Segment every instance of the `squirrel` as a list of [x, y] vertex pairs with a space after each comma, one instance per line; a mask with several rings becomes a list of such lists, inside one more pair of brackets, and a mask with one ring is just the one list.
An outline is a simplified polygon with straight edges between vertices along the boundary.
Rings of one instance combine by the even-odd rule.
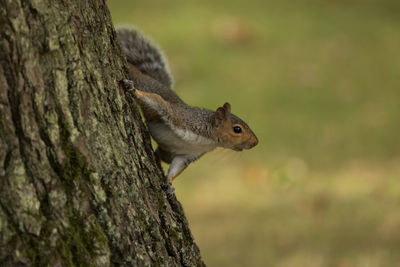
[[252, 148], [258, 144], [258, 140], [256, 136], [247, 124], [239, 118], [231, 113], [231, 105], [226, 103], [215, 111], [187, 105], [172, 89], [173, 85], [173, 80], [169, 70], [168, 64], [160, 48], [151, 41], [135, 28], [117, 27], [117, 36], [123, 52], [127, 59], [129, 70], [129, 80], [122, 80], [123, 84], [127, 90], [132, 92], [141, 108], [151, 135], [158, 145], [155, 154], [157, 161], [163, 161], [170, 165], [166, 178], [171, 186], [173, 180], [191, 163], [195, 161], [208, 152], [218, 147], [222, 147], [239, 151]]

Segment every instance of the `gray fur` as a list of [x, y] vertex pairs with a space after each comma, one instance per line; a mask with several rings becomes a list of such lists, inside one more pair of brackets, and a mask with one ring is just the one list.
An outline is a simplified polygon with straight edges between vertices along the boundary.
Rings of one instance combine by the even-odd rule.
[[173, 87], [173, 80], [169, 70], [169, 66], [165, 57], [158, 46], [148, 38], [143, 35], [138, 29], [131, 27], [120, 27], [117, 28], [117, 35], [124, 53], [127, 57], [127, 61], [135, 65], [142, 73], [151, 77], [170, 89]]

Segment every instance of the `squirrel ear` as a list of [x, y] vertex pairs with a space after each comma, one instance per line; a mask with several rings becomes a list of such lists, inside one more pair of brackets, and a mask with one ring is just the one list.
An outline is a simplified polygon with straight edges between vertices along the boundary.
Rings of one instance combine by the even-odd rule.
[[227, 101], [223, 106], [223, 107], [226, 111], [228, 115], [229, 114], [231, 113], [231, 106]]
[[224, 120], [225, 120], [227, 115], [226, 111], [223, 107], [219, 107], [216, 111], [214, 115], [214, 123], [217, 128], [223, 125]]

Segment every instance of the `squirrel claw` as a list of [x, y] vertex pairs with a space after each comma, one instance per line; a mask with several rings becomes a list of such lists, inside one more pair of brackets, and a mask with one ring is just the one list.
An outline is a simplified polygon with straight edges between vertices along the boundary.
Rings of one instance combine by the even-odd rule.
[[167, 188], [166, 192], [167, 190], [167, 197], [170, 198], [174, 195], [175, 188], [173, 187], [171, 183], [168, 182]]
[[124, 87], [126, 89], [124, 90], [130, 91], [134, 91], [136, 90], [134, 86], [134, 82], [132, 80], [124, 79], [120, 81]]
[[167, 183], [163, 183], [162, 186], [163, 190], [165, 190], [167, 194], [167, 198], [171, 199], [174, 194], [175, 190], [175, 189], [172, 185], [172, 183], [166, 179], [168, 178], [166, 177], [165, 176], [166, 182]]

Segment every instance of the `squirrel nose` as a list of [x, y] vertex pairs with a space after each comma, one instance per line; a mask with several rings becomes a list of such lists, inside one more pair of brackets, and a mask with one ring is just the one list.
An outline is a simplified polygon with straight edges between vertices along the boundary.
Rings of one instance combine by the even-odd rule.
[[258, 141], [257, 137], [254, 137], [254, 139], [252, 147], [256, 146], [257, 145], [259, 141]]
[[249, 143], [249, 149], [252, 148], [258, 144], [258, 140], [257, 137], [254, 136]]

